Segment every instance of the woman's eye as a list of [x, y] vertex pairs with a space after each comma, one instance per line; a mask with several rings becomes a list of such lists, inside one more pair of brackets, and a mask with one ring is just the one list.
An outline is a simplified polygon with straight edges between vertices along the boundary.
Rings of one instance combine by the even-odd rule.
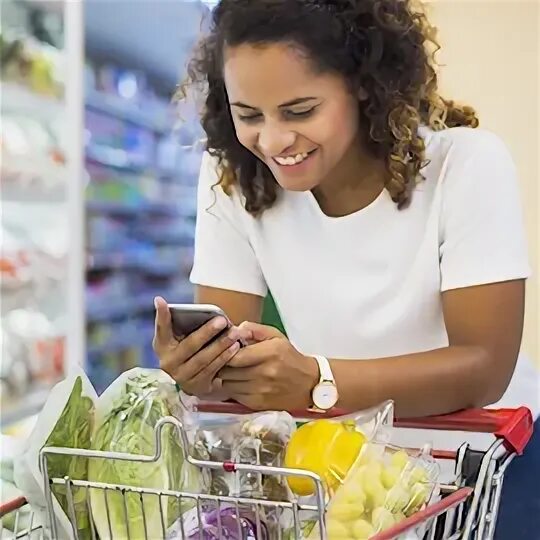
[[251, 123], [259, 120], [262, 118], [262, 114], [254, 114], [252, 115], [240, 115], [238, 116], [240, 120], [247, 123]]
[[294, 118], [302, 118], [310, 116], [314, 111], [315, 107], [306, 110], [288, 111], [287, 110], [287, 115]]

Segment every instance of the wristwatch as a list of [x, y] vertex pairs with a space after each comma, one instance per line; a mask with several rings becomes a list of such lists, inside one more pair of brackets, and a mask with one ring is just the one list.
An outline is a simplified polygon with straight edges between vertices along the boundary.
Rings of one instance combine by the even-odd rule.
[[310, 409], [311, 412], [317, 412], [322, 413], [326, 412], [334, 407], [338, 401], [338, 391], [329, 361], [326, 357], [319, 355], [314, 355], [314, 357], [317, 362], [319, 368], [320, 378], [318, 383], [311, 392], [313, 405]]

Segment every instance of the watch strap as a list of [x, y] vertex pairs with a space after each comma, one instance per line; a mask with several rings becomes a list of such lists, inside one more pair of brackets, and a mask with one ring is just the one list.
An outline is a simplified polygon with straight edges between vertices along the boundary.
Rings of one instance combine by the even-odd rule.
[[320, 377], [319, 384], [326, 381], [335, 384], [335, 380], [330, 364], [329, 360], [324, 356], [320, 355], [314, 355], [314, 357], [317, 362], [319, 369]]

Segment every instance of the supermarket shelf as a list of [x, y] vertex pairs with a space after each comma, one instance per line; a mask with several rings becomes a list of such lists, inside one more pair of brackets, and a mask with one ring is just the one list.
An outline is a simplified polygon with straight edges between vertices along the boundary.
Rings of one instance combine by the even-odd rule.
[[117, 202], [99, 201], [87, 201], [86, 206], [87, 210], [93, 212], [100, 212], [134, 217], [141, 213], [149, 213], [166, 215], [171, 216], [176, 216], [180, 215], [177, 206], [172, 204], [153, 202], [141, 202], [134, 204], [129, 204]]
[[53, 385], [39, 385], [10, 402], [6, 403], [2, 402], [2, 410], [0, 418], [0, 426], [3, 428], [19, 422], [27, 418], [40, 412], [45, 404]]
[[[86, 313], [88, 323], [101, 322], [118, 318], [134, 316], [139, 313], [144, 311], [149, 312], [154, 310], [153, 300], [157, 293], [151, 292], [139, 294], [133, 298], [121, 300], [115, 300], [107, 304], [95, 302], [88, 302]], [[187, 286], [182, 289], [177, 289], [166, 291], [162, 291], [161, 294], [177, 303], [193, 302], [193, 294], [191, 286]]]
[[168, 276], [178, 274], [181, 264], [180, 262], [174, 261], [167, 263], [161, 262], [155, 258], [146, 258], [140, 257], [137, 253], [107, 252], [95, 252], [89, 255], [88, 270], [95, 271], [114, 269], [135, 269], [150, 274], [160, 276]]
[[123, 158], [126, 156], [122, 156], [111, 159], [110, 154], [107, 158], [103, 155], [98, 155], [99, 151], [94, 149], [87, 149], [85, 156], [87, 162], [120, 172], [140, 175], [152, 173], [154, 172], [151, 166], [141, 165], [126, 162]]
[[116, 336], [106, 343], [99, 345], [89, 345], [87, 354], [90, 357], [100, 356], [109, 353], [119, 352], [121, 350], [133, 347], [140, 347], [150, 342], [151, 338], [145, 335], [128, 333], [118, 336]]
[[166, 107], [153, 106], [144, 109], [140, 108], [135, 104], [119, 97], [110, 95], [97, 91], [87, 91], [85, 99], [88, 108], [113, 116], [122, 120], [130, 122], [160, 134], [166, 133], [170, 131], [172, 122], [169, 109]]
[[7, 112], [11, 112], [25, 115], [47, 121], [55, 120], [64, 116], [64, 104], [62, 100], [52, 97], [35, 93], [30, 89], [18, 83], [0, 82], [1, 107], [2, 113]]

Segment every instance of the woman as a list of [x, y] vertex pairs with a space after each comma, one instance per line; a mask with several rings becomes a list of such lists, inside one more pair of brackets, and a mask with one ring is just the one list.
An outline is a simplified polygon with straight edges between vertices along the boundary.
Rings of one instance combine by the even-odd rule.
[[[163, 368], [175, 378], [186, 392], [202, 396], [218, 393], [255, 409], [327, 409], [334, 405], [360, 410], [392, 397], [399, 416], [429, 415], [488, 405], [501, 399], [512, 377], [521, 342], [525, 286], [529, 271], [514, 164], [504, 144], [495, 135], [476, 128], [478, 121], [473, 110], [440, 97], [430, 49], [435, 49], [434, 30], [421, 12], [413, 10], [412, 2], [389, 0], [222, 0], [214, 11], [212, 30], [190, 67], [191, 82], [205, 85], [206, 101], [202, 122], [208, 140], [200, 177], [195, 259], [192, 276], [198, 302], [219, 305], [238, 326], [205, 347], [227, 324], [220, 317], [181, 341], [173, 337], [165, 299], [157, 298], [155, 349]], [[267, 289], [272, 292], [289, 337], [258, 323]], [[248, 340], [248, 346], [239, 350], [238, 339]]]

